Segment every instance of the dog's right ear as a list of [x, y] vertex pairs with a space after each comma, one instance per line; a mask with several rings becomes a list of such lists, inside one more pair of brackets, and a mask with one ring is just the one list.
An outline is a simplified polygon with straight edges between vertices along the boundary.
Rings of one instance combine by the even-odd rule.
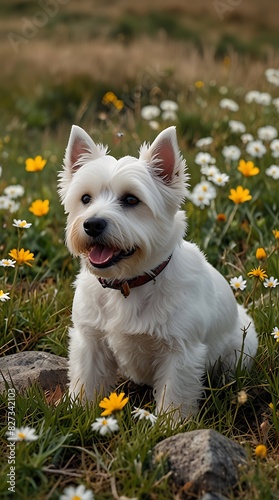
[[96, 144], [86, 132], [80, 126], [73, 125], [71, 131], [65, 154], [63, 165], [63, 169], [59, 174], [58, 189], [60, 197], [63, 203], [70, 183], [75, 172], [84, 165], [89, 162], [102, 157], [106, 155], [107, 151], [107, 148], [101, 144]]
[[96, 144], [86, 132], [79, 126], [73, 125], [71, 131], [68, 143], [65, 154], [64, 167], [75, 171], [83, 165], [88, 162], [104, 156], [107, 152], [107, 148], [100, 144]]

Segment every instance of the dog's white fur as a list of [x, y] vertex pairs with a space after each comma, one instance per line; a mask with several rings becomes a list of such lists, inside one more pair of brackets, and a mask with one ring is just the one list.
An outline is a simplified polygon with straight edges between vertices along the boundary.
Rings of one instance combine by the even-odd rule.
[[[143, 144], [138, 158], [127, 156], [118, 160], [107, 154], [105, 146], [95, 144], [83, 129], [73, 126], [66, 151], [63, 170], [60, 174], [59, 190], [68, 218], [66, 230], [66, 241], [71, 254], [81, 257], [81, 269], [76, 281], [76, 288], [73, 306], [73, 326], [70, 330], [69, 366], [70, 392], [74, 396], [84, 393], [89, 400], [101, 391], [105, 394], [114, 387], [117, 369], [138, 384], [147, 384], [153, 387], [158, 411], [179, 407], [183, 417], [196, 412], [202, 391], [202, 380], [205, 372], [221, 361], [224, 370], [233, 371], [240, 358], [245, 366], [250, 366], [257, 349], [257, 338], [253, 322], [242, 306], [237, 304], [229, 285], [221, 274], [211, 266], [196, 245], [183, 240], [186, 228], [185, 212], [179, 210], [186, 192], [188, 176], [177, 143], [175, 128], [171, 127], [161, 132], [151, 145]], [[102, 287], [97, 278], [101, 277], [110, 280], [126, 280], [149, 273], [171, 256], [170, 262], [155, 279], [130, 291], [130, 295], [126, 298], [117, 290]], [[89, 254], [95, 243], [126, 252], [135, 249], [133, 254], [104, 269], [97, 268], [89, 261]], [[103, 233], [95, 239], [84, 231], [84, 221], [93, 217], [103, 218], [107, 224]], [[139, 201], [136, 205], [123, 204], [123, 198], [128, 194], [136, 196]], [[84, 194], [90, 195], [84, 204], [81, 199]]]

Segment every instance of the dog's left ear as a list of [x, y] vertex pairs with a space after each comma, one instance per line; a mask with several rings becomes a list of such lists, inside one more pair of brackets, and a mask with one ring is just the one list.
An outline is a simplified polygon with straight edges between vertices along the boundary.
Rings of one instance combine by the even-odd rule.
[[185, 168], [185, 161], [183, 160], [178, 146], [175, 127], [171, 126], [160, 133], [149, 148], [145, 143], [140, 150], [140, 159], [146, 160], [154, 169], [157, 175], [163, 178], [165, 182], [170, 184], [174, 178], [174, 176], [182, 176]]

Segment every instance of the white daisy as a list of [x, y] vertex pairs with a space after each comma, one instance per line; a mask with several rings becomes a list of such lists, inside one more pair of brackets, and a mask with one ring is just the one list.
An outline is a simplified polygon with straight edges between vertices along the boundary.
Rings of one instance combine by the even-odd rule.
[[228, 98], [224, 98], [219, 102], [219, 106], [223, 109], [226, 109], [230, 111], [235, 112], [239, 110], [239, 105], [233, 100]]
[[271, 141], [277, 137], [278, 135], [277, 129], [274, 127], [270, 125], [266, 125], [268, 126], [260, 127], [257, 132], [258, 136], [259, 139], [263, 141]]
[[152, 120], [160, 115], [160, 111], [161, 112], [159, 107], [154, 105], [145, 105], [141, 110], [141, 117], [146, 120]]
[[228, 124], [229, 124], [230, 129], [232, 133], [245, 133], [246, 129], [246, 127], [242, 122], [235, 120], [229, 120]]
[[203, 209], [207, 206], [210, 206], [210, 204], [212, 200], [208, 195], [207, 193], [199, 192], [192, 192], [194, 193], [189, 193], [188, 198], [196, 206], [202, 209]]
[[198, 152], [196, 156], [194, 162], [195, 160], [195, 163], [201, 166], [202, 165], [207, 165], [214, 164], [216, 161], [216, 159], [210, 154], [206, 152]]
[[143, 409], [137, 408], [135, 406], [135, 411], [132, 412], [134, 418], [138, 418], [140, 420], [145, 419], [150, 421], [153, 426], [155, 424], [157, 420], [157, 416], [156, 416], [148, 411]]
[[277, 288], [275, 287], [279, 285], [278, 279], [277, 279], [272, 276], [270, 278], [266, 278], [263, 284], [266, 288]]
[[244, 278], [240, 275], [239, 277], [235, 277], [230, 279], [230, 283], [229, 283], [232, 288], [236, 290], [240, 290], [243, 291], [246, 287], [246, 285], [247, 281], [242, 279]]
[[218, 186], [223, 186], [229, 181], [229, 177], [227, 174], [223, 173], [217, 173], [213, 175], [211, 179], [214, 184]]
[[275, 340], [278, 342], [279, 342], [279, 329], [276, 327], [274, 327], [273, 332], [272, 330], [271, 335], [273, 335]]
[[274, 158], [278, 158], [279, 156], [279, 139], [274, 139], [270, 144], [270, 150], [273, 152], [271, 153]]
[[2, 302], [6, 302], [4, 301], [10, 300], [9, 293], [10, 292], [6, 292], [6, 293], [2, 290], [0, 290], [0, 301]]
[[8, 438], [6, 438], [10, 441], [33, 441], [37, 440], [39, 436], [38, 437], [35, 433], [35, 429], [27, 426], [25, 427], [15, 428], [14, 432], [7, 432]]
[[228, 145], [230, 146], [226, 146], [222, 149], [222, 153], [224, 157], [227, 161], [236, 161], [240, 158], [241, 154], [241, 152], [239, 148], [237, 146], [233, 145]]
[[256, 102], [259, 104], [266, 106], [270, 105], [272, 100], [272, 96], [269, 93], [265, 92], [260, 92], [258, 97], [257, 98]]
[[206, 207], [204, 206], [209, 206], [211, 202], [216, 196], [216, 190], [212, 184], [208, 181], [202, 181], [195, 186], [192, 193], [189, 193], [188, 197], [192, 202], [193, 204], [202, 209]]
[[253, 141], [254, 139], [253, 135], [249, 133], [244, 133], [246, 134], [242, 134], [240, 137], [243, 144], [247, 144], [249, 142]]
[[15, 267], [16, 261], [11, 259], [1, 259], [0, 262], [0, 266], [3, 267]]
[[256, 140], [248, 143], [246, 147], [246, 152], [251, 156], [254, 158], [256, 157], [259, 158], [263, 157], [267, 150], [264, 144], [260, 140]]
[[91, 490], [87, 490], [84, 485], [79, 485], [78, 487], [72, 486], [67, 487], [63, 490], [63, 494], [59, 496], [59, 500], [94, 500], [94, 495], [92, 491]]
[[259, 97], [260, 93], [259, 91], [255, 90], [251, 90], [246, 94], [244, 99], [246, 103], [250, 104], [250, 103], [254, 102], [258, 102]]
[[100, 418], [96, 418], [96, 420], [91, 426], [93, 431], [97, 431], [102, 435], [110, 434], [119, 430], [119, 427], [117, 421], [114, 417], [98, 417]]
[[265, 173], [269, 176], [276, 180], [278, 180], [279, 178], [279, 166], [275, 165], [272, 165], [266, 169]]
[[24, 192], [24, 190], [23, 186], [19, 185], [9, 185], [11, 186], [7, 186], [4, 190], [4, 194], [10, 198], [15, 198], [23, 196]]
[[13, 222], [13, 226], [20, 228], [24, 228], [29, 229], [27, 228], [31, 227], [32, 223], [27, 223], [26, 220], [20, 220], [14, 219]]
[[278, 87], [279, 85], [279, 69], [269, 68], [265, 71], [265, 75], [268, 82]]
[[201, 168], [201, 173], [209, 178], [208, 179], [210, 181], [215, 174], [220, 174], [220, 172], [218, 168], [214, 165], [203, 165]]
[[178, 109], [178, 105], [175, 101], [169, 100], [163, 100], [160, 104], [160, 108], [164, 111], [169, 111], [176, 112]]
[[0, 196], [0, 209], [7, 210], [8, 210], [11, 202], [11, 199], [7, 196]]
[[193, 193], [205, 193], [208, 197], [211, 200], [215, 198], [216, 198], [216, 190], [215, 188], [209, 181], [205, 180], [203, 181], [202, 181], [195, 186], [193, 190]]
[[200, 138], [196, 143], [196, 147], [201, 148], [209, 145], [213, 143], [213, 138], [211, 137], [203, 137], [205, 138]]

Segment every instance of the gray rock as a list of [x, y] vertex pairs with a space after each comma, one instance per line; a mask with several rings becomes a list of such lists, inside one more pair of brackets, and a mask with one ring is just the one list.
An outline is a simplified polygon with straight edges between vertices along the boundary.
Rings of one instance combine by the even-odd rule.
[[26, 351], [6, 356], [0, 359], [0, 392], [4, 392], [7, 382], [10, 387], [15, 387], [19, 392], [36, 383], [41, 386], [44, 391], [48, 390], [52, 391], [58, 386], [64, 389], [67, 383], [67, 359], [50, 353], [35, 351]]
[[228, 498], [216, 493], [210, 492], [212, 493], [205, 493], [201, 498], [200, 496], [200, 500], [228, 500]]
[[153, 460], [157, 462], [161, 458], [166, 460], [168, 468], [172, 473], [171, 478], [177, 490], [178, 498], [184, 499], [191, 498], [195, 495], [204, 500], [225, 500], [222, 495], [226, 496], [236, 489], [239, 479], [239, 472], [240, 466], [246, 465], [246, 454], [243, 448], [235, 442], [223, 436], [216, 431], [212, 430], [198, 430], [189, 432], [178, 434], [159, 443], [154, 447]]

